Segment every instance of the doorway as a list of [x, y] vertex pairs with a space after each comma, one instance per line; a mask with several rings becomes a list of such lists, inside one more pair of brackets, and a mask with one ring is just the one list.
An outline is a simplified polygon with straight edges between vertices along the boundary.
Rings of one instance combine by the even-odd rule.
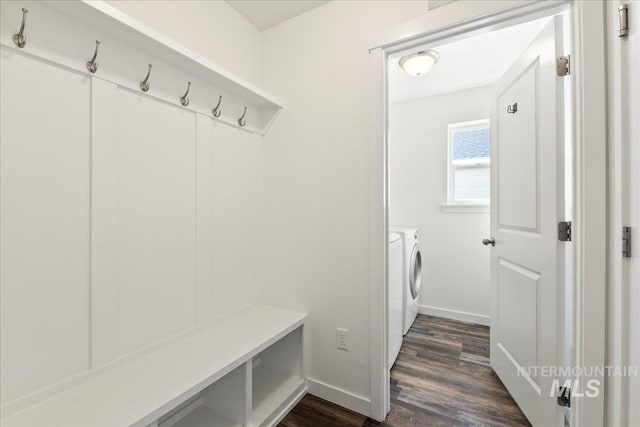
[[[376, 67], [374, 86], [381, 83], [382, 91], [373, 90], [384, 106], [380, 111], [374, 108], [373, 123], [373, 136], [374, 146], [381, 142], [384, 149], [378, 151], [374, 148], [371, 161], [375, 171], [379, 164], [382, 178], [375, 177], [372, 183], [372, 231], [376, 245], [371, 249], [372, 260], [381, 255], [386, 259], [387, 253], [381, 242], [387, 240], [387, 209], [377, 210], [389, 200], [387, 190], [394, 190], [387, 185], [392, 170], [387, 168], [387, 150], [392, 130], [391, 113], [387, 106], [392, 95], [388, 85], [390, 73], [388, 59], [394, 54], [426, 44], [434, 46], [436, 42], [450, 42], [559, 13], [571, 10], [570, 26], [574, 35], [580, 35], [572, 47], [577, 58], [593, 57], [600, 58], [604, 51], [597, 49], [586, 54], [587, 39], [598, 39], [602, 34], [600, 26], [594, 34], [585, 31], [584, 22], [593, 22], [602, 12], [579, 2], [571, 4], [560, 2], [554, 4], [510, 6], [499, 12], [470, 10], [462, 5], [449, 4], [446, 13], [429, 15], [420, 22], [413, 22], [402, 30], [396, 29], [373, 39], [372, 45], [372, 66]], [[592, 197], [586, 197], [583, 191], [585, 178], [602, 175], [598, 169], [581, 167], [595, 152], [600, 152], [598, 141], [584, 130], [590, 128], [599, 135], [603, 133], [604, 125], [599, 109], [584, 108], [585, 81], [589, 81], [589, 94], [594, 88], [603, 87], [603, 74], [582, 71], [582, 60], [575, 65], [576, 79], [573, 85], [576, 90], [575, 94], [569, 94], [572, 103], [578, 106], [576, 116], [571, 118], [576, 143], [575, 152], [571, 153], [576, 164], [575, 199], [577, 208], [574, 217], [584, 235], [596, 235], [601, 231], [594, 225], [591, 229], [588, 224], [601, 214], [586, 210], [587, 205], [593, 209], [598, 207]], [[573, 346], [567, 346], [574, 362], [583, 363], [587, 361], [603, 363], [598, 351], [585, 351], [585, 343], [592, 342], [596, 348], [604, 348], [603, 337], [599, 329], [595, 336], [586, 337], [582, 331], [585, 324], [596, 323], [590, 319], [584, 319], [584, 312], [588, 311], [597, 317], [603, 315], [604, 310], [597, 297], [602, 295], [598, 288], [598, 282], [585, 275], [585, 271], [594, 269], [601, 274], [604, 269], [603, 263], [587, 266], [584, 262], [587, 253], [605, 252], [596, 248], [585, 248], [582, 238], [574, 239], [572, 254], [578, 254], [575, 264], [575, 292], [572, 297], [578, 302], [573, 308], [578, 321], [569, 328], [576, 332], [562, 337], [561, 321], [554, 332], [559, 332], [556, 342], [571, 342]], [[386, 328], [388, 320], [385, 314], [379, 316], [377, 309], [381, 307], [386, 311], [386, 294], [376, 294], [376, 278], [386, 277], [386, 262], [385, 267], [381, 270], [372, 265], [372, 285], [374, 290], [372, 302], [372, 343], [377, 341], [378, 324]], [[378, 419], [384, 419], [378, 412], [378, 397], [388, 402], [388, 384], [385, 380], [385, 375], [372, 369], [372, 415]], [[582, 420], [587, 412], [602, 417], [602, 396], [585, 404], [579, 400], [572, 400], [574, 409], [571, 419]], [[560, 308], [564, 297], [562, 293], [553, 302], [553, 306]], [[491, 9], [496, 7], [479, 3], [474, 9]], [[597, 193], [601, 204], [604, 194], [603, 187]], [[386, 347], [386, 333], [382, 333], [382, 341]], [[385, 233], [379, 234], [378, 224]], [[564, 204], [562, 199], [558, 199], [560, 207]], [[372, 352], [372, 361], [377, 367], [376, 362]], [[382, 305], [376, 304], [378, 298], [382, 301]], [[553, 417], [560, 421], [565, 417]], [[593, 122], [587, 121], [588, 116]]]
[[[535, 420], [538, 406], [548, 403], [549, 398], [541, 399], [525, 394], [529, 381], [537, 390], [550, 388], [539, 378], [527, 377], [525, 388], [509, 368], [528, 369], [543, 360], [569, 368], [572, 362], [562, 357], [566, 353], [545, 354], [544, 343], [570, 348], [561, 331], [571, 330], [571, 310], [560, 313], [558, 336], [539, 331], [547, 318], [555, 324], [556, 313], [546, 306], [536, 303], [536, 291], [541, 299], [546, 289], [558, 288], [571, 301], [571, 285], [564, 273], [572, 268], [566, 263], [557, 269], [558, 278], [543, 275], [555, 275], [556, 270], [543, 271], [541, 263], [501, 249], [516, 234], [521, 241], [526, 233], [533, 239], [523, 243], [532, 253], [539, 241], [547, 240], [547, 249], [539, 258], [555, 259], [555, 249], [564, 250], [570, 243], [555, 243], [555, 217], [567, 218], [564, 203], [556, 210], [548, 197], [571, 201], [571, 161], [557, 168], [562, 177], [555, 177], [555, 152], [545, 152], [545, 145], [536, 136], [555, 131], [554, 122], [561, 122], [569, 108], [564, 102], [564, 80], [557, 77], [551, 68], [552, 78], [545, 80], [542, 59], [546, 54], [555, 60], [556, 48], [552, 42], [540, 47], [541, 34], [560, 32], [567, 14], [534, 20], [478, 35], [416, 46], [389, 55], [389, 143], [389, 224], [391, 233], [410, 229], [420, 236], [423, 263], [421, 296], [405, 291], [405, 312], [410, 312], [412, 303], [417, 303], [423, 325], [449, 320], [494, 327], [496, 331], [491, 349], [493, 365], [528, 417]], [[417, 328], [405, 341], [398, 363], [406, 368], [406, 352], [416, 352], [416, 339], [425, 339], [425, 350], [433, 334], [445, 338], [437, 329]], [[486, 394], [456, 406], [457, 417], [479, 416], [488, 399], [499, 401], [488, 388]], [[551, 114], [546, 128], [535, 122], [543, 120], [540, 109], [546, 92], [554, 94], [561, 91], [559, 112]], [[427, 73], [415, 75], [423, 70], [407, 67], [407, 59], [426, 54], [435, 61]], [[394, 359], [398, 334], [391, 333], [395, 312], [389, 310], [390, 359]], [[470, 383], [484, 381], [474, 376], [485, 368], [466, 360]], [[562, 153], [571, 147], [568, 130], [555, 143]], [[394, 295], [393, 258], [389, 251], [389, 295]], [[533, 63], [517, 68], [526, 51], [535, 50]], [[491, 221], [497, 223], [498, 207], [491, 204], [493, 191], [500, 204], [500, 225], [492, 228]], [[508, 98], [507, 114], [494, 111], [501, 100]], [[489, 348], [485, 352], [477, 351], [472, 355], [489, 363]], [[415, 318], [405, 314], [404, 331], [405, 335]], [[429, 384], [416, 391], [407, 383], [404, 393], [425, 392]], [[404, 368], [398, 366], [390, 372], [393, 382]], [[559, 192], [539, 187], [563, 186], [566, 180], [568, 185]], [[556, 36], [561, 50], [567, 33]], [[513, 402], [507, 401], [502, 406], [507, 413], [512, 410]], [[556, 100], [549, 99], [547, 106], [541, 108], [554, 109]], [[492, 157], [500, 147], [500, 162]], [[458, 358], [470, 357], [464, 348]], [[499, 261], [492, 253], [502, 250]], [[454, 338], [464, 342], [467, 337], [462, 335]], [[533, 269], [522, 268], [530, 262]], [[561, 155], [557, 161], [571, 157]], [[499, 180], [509, 173], [510, 179]], [[541, 209], [552, 211], [548, 216]], [[411, 278], [411, 269], [404, 274]], [[415, 336], [422, 329], [422, 337]]]

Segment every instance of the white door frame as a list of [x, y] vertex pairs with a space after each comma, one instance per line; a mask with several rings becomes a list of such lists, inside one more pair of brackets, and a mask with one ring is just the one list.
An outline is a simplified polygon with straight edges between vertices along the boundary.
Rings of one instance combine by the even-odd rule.
[[[371, 400], [370, 417], [383, 421], [389, 409], [389, 374], [387, 362], [387, 257], [388, 211], [387, 57], [390, 53], [424, 43], [476, 32], [484, 32], [533, 19], [566, 9], [570, 9], [572, 40], [571, 55], [574, 162], [574, 228], [573, 238], [574, 279], [573, 366], [602, 367], [605, 363], [605, 303], [607, 219], [606, 106], [604, 1], [501, 1], [487, 0], [483, 1], [456, 1], [433, 10], [423, 16], [372, 36], [370, 43], [371, 109], [370, 196], [370, 240]], [[604, 378], [600, 378], [601, 393], [584, 404], [584, 399], [574, 398], [581, 390], [574, 390], [571, 405], [571, 426], [604, 426]]]
[[[632, 252], [636, 252], [639, 241], [636, 232], [640, 218], [638, 199], [632, 195], [638, 193], [640, 162], [636, 144], [639, 126], [634, 122], [639, 110], [638, 84], [633, 84], [634, 76], [639, 75], [638, 62], [632, 59], [639, 40], [637, 28], [626, 37], [619, 37], [616, 30], [619, 23], [618, 5], [629, 4], [629, 22], [640, 22], [640, 1], [615, 0], [607, 2], [608, 47], [608, 74], [609, 86], [608, 107], [609, 153], [608, 157], [609, 175], [609, 245], [612, 249], [609, 254], [608, 285], [608, 309], [607, 364], [617, 366], [638, 366], [638, 341], [640, 337], [640, 301], [637, 285], [640, 281], [640, 272], [637, 254], [633, 253], [631, 258], [624, 258], [619, 249], [622, 244], [621, 226], [632, 226]], [[607, 425], [615, 426], [622, 425], [635, 426], [640, 424], [640, 407], [631, 403], [639, 401], [640, 377], [615, 376], [610, 379], [607, 389]]]

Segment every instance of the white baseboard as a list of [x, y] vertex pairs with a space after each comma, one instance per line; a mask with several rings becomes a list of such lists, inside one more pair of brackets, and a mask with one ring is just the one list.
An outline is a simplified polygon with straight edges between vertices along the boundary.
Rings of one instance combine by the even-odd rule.
[[371, 404], [370, 399], [355, 394], [308, 377], [307, 382], [307, 391], [311, 394], [326, 400], [335, 404], [346, 408], [366, 416], [370, 416]]
[[490, 326], [490, 316], [464, 312], [460, 311], [424, 305], [419, 305], [418, 313], [422, 314], [445, 318], [455, 320]]

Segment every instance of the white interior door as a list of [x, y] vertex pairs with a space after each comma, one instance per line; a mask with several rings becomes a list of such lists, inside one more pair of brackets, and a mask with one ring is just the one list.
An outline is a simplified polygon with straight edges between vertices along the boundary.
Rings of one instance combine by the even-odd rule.
[[491, 320], [491, 365], [532, 424], [546, 427], [559, 425], [563, 416], [550, 392], [554, 379], [530, 368], [538, 366], [557, 366], [562, 348], [558, 342], [562, 308], [558, 304], [564, 281], [563, 252], [557, 234], [557, 223], [564, 219], [564, 150], [563, 89], [566, 78], [557, 76], [556, 57], [562, 55], [562, 18], [555, 16], [497, 83], [492, 112], [491, 183], [491, 230], [495, 245], [492, 249], [491, 264], [492, 313]]

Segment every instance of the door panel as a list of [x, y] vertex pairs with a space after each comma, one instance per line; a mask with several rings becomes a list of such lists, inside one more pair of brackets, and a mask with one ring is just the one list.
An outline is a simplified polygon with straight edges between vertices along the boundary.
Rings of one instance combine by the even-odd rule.
[[557, 222], [564, 219], [564, 150], [563, 91], [566, 78], [556, 76], [555, 58], [562, 54], [562, 17], [554, 17], [496, 85], [492, 117], [491, 228], [495, 243], [491, 257], [492, 316], [491, 321], [491, 365], [532, 424], [547, 427], [562, 424], [562, 413], [550, 393], [554, 378], [538, 375], [532, 367], [558, 365], [561, 348], [558, 344], [558, 293], [563, 290], [564, 267], [557, 235]]
[[[538, 58], [534, 58], [533, 62], [519, 75], [505, 91], [498, 96], [498, 111], [506, 116], [498, 128], [498, 138], [501, 142], [499, 156], [506, 161], [498, 161], [498, 197], [500, 201], [498, 215], [500, 228], [512, 228], [536, 232], [538, 223], [538, 193], [537, 189], [538, 177], [538, 146], [536, 127], [536, 101], [537, 75], [539, 67]], [[507, 113], [507, 107], [517, 103], [517, 113]], [[513, 139], [511, 135], [519, 135]]]
[[500, 311], [498, 313], [498, 323], [500, 334], [500, 340], [501, 350], [510, 355], [519, 366], [536, 366], [537, 352], [537, 290], [541, 274], [501, 259], [498, 262], [498, 294]]

